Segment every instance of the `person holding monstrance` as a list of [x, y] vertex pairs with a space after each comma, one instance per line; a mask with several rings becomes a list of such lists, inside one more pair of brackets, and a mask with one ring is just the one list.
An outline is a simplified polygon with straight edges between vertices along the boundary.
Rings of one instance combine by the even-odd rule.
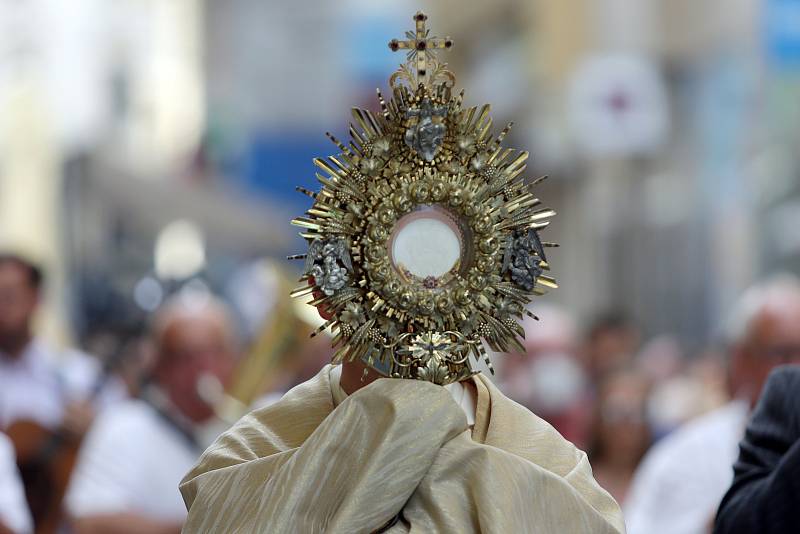
[[500, 146], [508, 128], [494, 136], [488, 106], [467, 108], [462, 105], [463, 93], [453, 93], [454, 78], [433, 52], [452, 47], [452, 40], [429, 37], [424, 13], [415, 14], [416, 31], [389, 43], [392, 50], [407, 50], [409, 59], [390, 79], [393, 96], [388, 102], [379, 94], [381, 113], [353, 110], [355, 122], [348, 145], [331, 136], [341, 154], [317, 161], [320, 192], [301, 191], [315, 199], [312, 209], [293, 223], [304, 228], [309, 245], [302, 284], [295, 296], [313, 295], [313, 303], [335, 334], [335, 360], [311, 380], [290, 391], [277, 403], [249, 414], [216, 441], [184, 479], [181, 489], [190, 514], [183, 532], [451, 532], [622, 533], [624, 526], [619, 506], [594, 480], [585, 454], [564, 439], [548, 424], [501, 394], [473, 365], [487, 359], [484, 344], [497, 351], [521, 350], [519, 320], [533, 296], [554, 285], [539, 234], [554, 212], [540, 207], [523, 175], [527, 154]]

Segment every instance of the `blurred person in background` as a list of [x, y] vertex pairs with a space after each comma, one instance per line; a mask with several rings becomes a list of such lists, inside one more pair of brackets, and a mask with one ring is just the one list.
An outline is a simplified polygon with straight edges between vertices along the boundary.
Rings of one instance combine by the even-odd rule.
[[186, 512], [178, 490], [179, 481], [195, 462], [207, 444], [201, 437], [202, 427], [214, 421], [214, 409], [200, 393], [200, 384], [209, 377], [223, 385], [230, 379], [236, 352], [233, 331], [228, 311], [220, 302], [206, 295], [181, 294], [166, 303], [156, 315], [153, 326], [155, 360], [151, 383], [144, 388], [140, 397], [115, 406], [105, 411], [91, 430], [81, 451], [74, 477], [65, 501], [77, 534], [181, 532]]
[[104, 370], [97, 359], [75, 350], [56, 350], [34, 335], [33, 323], [40, 302], [44, 277], [39, 267], [19, 255], [0, 253], [0, 430], [6, 432], [13, 443], [25, 486], [27, 499], [38, 530], [53, 531], [60, 521], [61, 503], [81, 440], [92, 422], [97, 410], [126, 396], [125, 387], [111, 376], [110, 369]]
[[631, 370], [612, 373], [599, 387], [598, 396], [595, 403], [596, 410], [592, 438], [588, 452], [594, 475], [599, 484], [610, 493], [622, 505], [625, 500], [629, 486], [635, 470], [651, 443], [650, 433], [646, 417], [646, 404], [648, 396], [649, 383], [646, 377], [639, 372]]
[[6, 429], [17, 420], [32, 420], [49, 429], [56, 429], [62, 424], [74, 434], [82, 436], [91, 421], [92, 413], [89, 407], [82, 402], [69, 403], [63, 377], [59, 368], [59, 355], [42, 341], [36, 338], [33, 331], [33, 320], [40, 302], [43, 277], [41, 270], [35, 265], [20, 256], [0, 252], [0, 429]]
[[0, 431], [0, 534], [27, 534], [32, 532], [32, 522], [25, 499], [24, 490], [17, 469], [13, 445], [4, 434]]
[[691, 420], [728, 403], [729, 397], [724, 357], [712, 350], [707, 350], [694, 357], [684, 365], [683, 373], [654, 382], [648, 401], [647, 415], [654, 442], [659, 440]]
[[648, 452], [637, 471], [626, 502], [626, 518], [629, 534], [689, 534], [709, 532], [718, 506], [733, 477], [732, 467], [748, 416], [771, 369], [796, 357], [800, 339], [800, 284], [793, 276], [783, 275], [757, 285], [746, 291], [737, 304], [725, 330], [727, 344], [730, 402], [682, 427], [660, 441]]
[[[781, 367], [773, 371], [769, 377], [762, 396], [747, 427], [744, 439], [741, 443], [739, 457], [734, 467], [735, 473], [733, 484], [723, 499], [717, 516], [714, 534], [774, 534], [800, 531], [800, 437], [800, 366], [794, 365]], [[791, 361], [800, 363], [800, 344], [783, 347]]]
[[633, 359], [639, 347], [641, 335], [638, 326], [620, 311], [608, 311], [597, 316], [592, 322], [586, 333], [583, 350], [583, 356], [593, 384], [600, 384], [604, 377], [615, 370], [626, 368]]
[[633, 366], [652, 384], [664, 382], [682, 373], [685, 366], [685, 359], [678, 341], [673, 335], [663, 334], [654, 337], [644, 343], [634, 358]]
[[587, 377], [576, 354], [578, 341], [576, 324], [572, 316], [559, 307], [549, 304], [539, 304], [534, 311], [539, 321], [526, 315], [522, 321], [525, 334], [523, 342], [525, 353], [504, 355], [498, 366], [498, 380], [501, 391], [552, 424], [564, 437], [581, 448], [586, 444], [591, 414]]

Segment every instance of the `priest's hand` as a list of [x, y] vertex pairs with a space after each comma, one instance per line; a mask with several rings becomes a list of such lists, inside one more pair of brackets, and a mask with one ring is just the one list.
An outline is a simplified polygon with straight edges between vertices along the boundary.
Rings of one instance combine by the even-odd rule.
[[351, 395], [360, 389], [370, 384], [376, 380], [385, 377], [374, 370], [361, 361], [347, 361], [342, 363], [342, 371], [340, 381], [340, 385], [347, 395]]
[[[373, 369], [368, 367], [362, 361], [347, 361], [342, 364], [342, 372], [340, 382], [340, 386], [349, 396], [378, 379], [384, 377]], [[329, 320], [333, 317], [333, 313], [322, 305], [318, 305], [317, 310], [322, 319]], [[313, 298], [317, 300], [323, 297], [323, 293], [317, 289], [312, 294]], [[315, 281], [313, 277], [309, 277], [309, 284], [315, 286]]]
[[[330, 320], [333, 316], [333, 312], [323, 305], [318, 305], [317, 310], [322, 319], [326, 321]], [[317, 288], [312, 292], [312, 296], [314, 300], [319, 300], [324, 296], [323, 292]], [[315, 286], [316, 284], [314, 276], [309, 276], [308, 280], [309, 286]]]

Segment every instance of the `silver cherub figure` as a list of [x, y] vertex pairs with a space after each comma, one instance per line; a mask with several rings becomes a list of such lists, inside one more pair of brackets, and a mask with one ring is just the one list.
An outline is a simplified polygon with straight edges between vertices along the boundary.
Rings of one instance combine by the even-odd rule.
[[304, 274], [313, 276], [315, 283], [325, 295], [330, 296], [347, 284], [350, 275], [353, 271], [352, 261], [349, 254], [346, 240], [341, 238], [326, 240], [315, 240], [310, 244], [305, 264]]
[[538, 278], [543, 272], [541, 262], [546, 261], [543, 247], [536, 231], [531, 228], [526, 234], [515, 232], [514, 235], [508, 237], [506, 244], [503, 263], [503, 272], [509, 272], [513, 281], [527, 291], [532, 291]]
[[444, 106], [432, 106], [430, 99], [425, 98], [421, 103], [419, 108], [407, 110], [405, 114], [406, 118], [418, 117], [417, 123], [406, 130], [405, 135], [406, 144], [417, 152], [427, 161], [432, 161], [443, 142], [446, 131], [446, 124], [432, 121], [434, 116], [445, 117], [448, 109]]

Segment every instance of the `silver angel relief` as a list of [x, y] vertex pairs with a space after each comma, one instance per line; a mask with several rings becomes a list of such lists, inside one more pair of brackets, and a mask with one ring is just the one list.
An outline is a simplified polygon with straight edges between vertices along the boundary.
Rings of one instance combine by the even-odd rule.
[[315, 240], [310, 244], [305, 264], [304, 274], [313, 276], [315, 283], [325, 295], [330, 296], [346, 285], [353, 270], [352, 262], [349, 254], [346, 240], [341, 238], [326, 240]]
[[544, 250], [538, 235], [535, 230], [531, 229], [526, 233], [515, 232], [514, 235], [508, 237], [506, 244], [503, 265], [503, 273], [509, 272], [513, 281], [527, 291], [531, 291], [534, 287], [538, 278], [544, 273], [540, 263], [546, 260]]
[[417, 123], [406, 130], [405, 135], [405, 141], [408, 146], [413, 149], [426, 161], [432, 161], [443, 142], [446, 131], [446, 125], [440, 122], [434, 122], [433, 117], [447, 117], [447, 106], [433, 106], [430, 99], [426, 98], [422, 102], [419, 109], [411, 109], [406, 111], [405, 118], [417, 117]]

